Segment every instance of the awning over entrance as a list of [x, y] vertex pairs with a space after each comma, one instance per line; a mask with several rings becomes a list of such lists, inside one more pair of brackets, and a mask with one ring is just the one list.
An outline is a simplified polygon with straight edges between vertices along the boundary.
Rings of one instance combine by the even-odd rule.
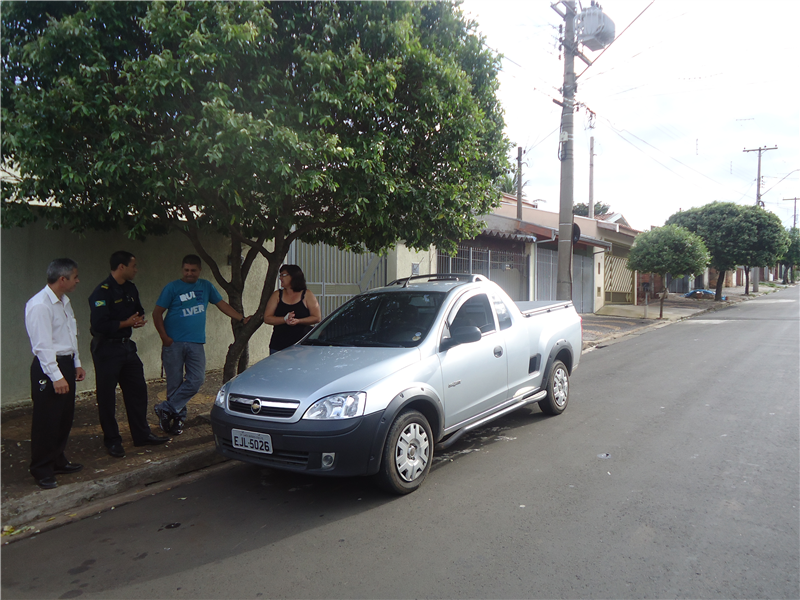
[[531, 234], [520, 231], [504, 231], [493, 229], [484, 229], [481, 233], [486, 236], [491, 237], [529, 243], [535, 243], [537, 240], [536, 236]]

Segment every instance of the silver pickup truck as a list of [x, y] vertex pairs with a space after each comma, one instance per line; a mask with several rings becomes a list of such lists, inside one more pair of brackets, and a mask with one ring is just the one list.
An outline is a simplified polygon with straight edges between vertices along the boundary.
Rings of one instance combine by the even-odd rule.
[[579, 363], [582, 341], [581, 320], [570, 301], [514, 303], [498, 285], [479, 275], [443, 274], [406, 278], [356, 296], [325, 319], [296, 345], [266, 358], [222, 386], [210, 414], [218, 451], [227, 457], [269, 467], [312, 474], [338, 476], [373, 475], [380, 486], [399, 495], [419, 488], [430, 469], [435, 447], [446, 448], [466, 432], [518, 408], [537, 402], [544, 413], [557, 416], [567, 408], [570, 376]]

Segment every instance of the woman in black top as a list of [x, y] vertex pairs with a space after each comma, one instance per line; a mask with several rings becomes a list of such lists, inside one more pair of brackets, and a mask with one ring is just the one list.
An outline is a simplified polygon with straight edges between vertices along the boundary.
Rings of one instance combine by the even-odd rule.
[[304, 274], [298, 265], [282, 265], [280, 269], [280, 282], [282, 289], [276, 290], [269, 299], [263, 319], [265, 323], [273, 326], [273, 331], [269, 346], [270, 354], [286, 348], [298, 342], [312, 327], [321, 320], [321, 312], [319, 304], [313, 293], [307, 289]]

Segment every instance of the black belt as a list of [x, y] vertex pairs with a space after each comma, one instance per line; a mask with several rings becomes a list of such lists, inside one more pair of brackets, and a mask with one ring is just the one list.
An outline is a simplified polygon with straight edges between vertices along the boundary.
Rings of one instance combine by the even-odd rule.
[[125, 343], [129, 342], [132, 339], [128, 337], [124, 338], [106, 338], [104, 341], [110, 342]]
[[69, 354], [67, 355], [57, 355], [56, 357], [57, 361], [62, 359], [66, 360], [64, 359], [74, 360], [74, 354]]

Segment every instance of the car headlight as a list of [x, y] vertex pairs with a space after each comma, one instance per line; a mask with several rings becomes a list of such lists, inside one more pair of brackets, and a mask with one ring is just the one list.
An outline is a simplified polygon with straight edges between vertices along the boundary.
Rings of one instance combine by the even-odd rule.
[[224, 408], [225, 406], [225, 402], [227, 395], [227, 391], [228, 385], [226, 384], [221, 387], [216, 396], [214, 403], [217, 406]]
[[364, 413], [366, 401], [366, 392], [348, 392], [333, 395], [322, 398], [311, 405], [304, 415], [302, 419], [321, 420], [347, 419], [360, 416]]

